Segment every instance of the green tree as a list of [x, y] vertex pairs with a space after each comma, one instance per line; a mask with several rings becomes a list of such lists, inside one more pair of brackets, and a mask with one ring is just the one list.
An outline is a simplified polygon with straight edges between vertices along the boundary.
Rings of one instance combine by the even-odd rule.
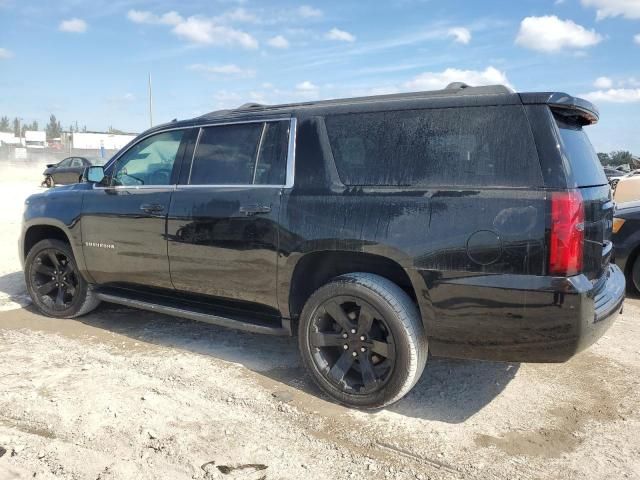
[[56, 118], [54, 114], [51, 114], [50, 117], [49, 122], [46, 127], [46, 135], [48, 139], [58, 138], [61, 137], [62, 132], [61, 123]]
[[12, 131], [10, 123], [9, 118], [5, 116], [3, 116], [0, 120], [0, 132], [5, 132], [9, 133]]
[[611, 161], [611, 158], [609, 154], [600, 152], [600, 153], [597, 154], [600, 161], [603, 166], [605, 166], [610, 165]]
[[20, 132], [21, 134], [20, 127], [20, 121], [18, 118], [14, 118], [13, 124], [13, 128], [14, 136], [16, 137], [20, 137]]
[[633, 164], [632, 154], [628, 151], [614, 151], [610, 153], [611, 163], [613, 165], [620, 165]]

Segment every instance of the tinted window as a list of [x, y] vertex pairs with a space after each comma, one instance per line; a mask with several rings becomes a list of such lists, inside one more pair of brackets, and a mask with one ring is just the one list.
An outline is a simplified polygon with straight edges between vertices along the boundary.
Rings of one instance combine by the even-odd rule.
[[348, 185], [400, 185], [483, 186], [487, 185], [518, 186], [542, 185], [541, 174], [534, 143], [523, 109], [519, 106], [500, 107], [475, 107], [348, 114], [329, 117], [325, 119], [333, 153], [341, 180]]
[[262, 130], [262, 124], [244, 124], [210, 127], [202, 129], [192, 165], [189, 181], [190, 184], [201, 185], [217, 185], [252, 184], [257, 150]]
[[59, 168], [65, 168], [70, 166], [71, 164], [72, 158], [69, 158], [62, 160], [58, 165]]
[[249, 185], [253, 184], [270, 185], [284, 185], [286, 178], [286, 169], [289, 121], [229, 125], [203, 128], [200, 137], [192, 165], [189, 183], [196, 185]]
[[265, 124], [265, 128], [263, 136], [253, 183], [265, 185], [284, 185], [286, 182], [286, 167], [288, 148], [289, 129], [290, 121], [281, 121], [279, 122], [269, 122]]
[[603, 168], [589, 139], [582, 127], [563, 122], [561, 119], [557, 119], [563, 150], [570, 162], [574, 178], [578, 186], [605, 185], [607, 181]]
[[71, 163], [71, 167], [81, 167], [84, 165], [82, 159], [78, 158], [74, 158]]
[[171, 176], [176, 156], [184, 133], [181, 129], [176, 131], [166, 132], [151, 136], [141, 141], [128, 150], [118, 159], [114, 169], [112, 180], [112, 185], [129, 186], [152, 185], [169, 185], [171, 181]]

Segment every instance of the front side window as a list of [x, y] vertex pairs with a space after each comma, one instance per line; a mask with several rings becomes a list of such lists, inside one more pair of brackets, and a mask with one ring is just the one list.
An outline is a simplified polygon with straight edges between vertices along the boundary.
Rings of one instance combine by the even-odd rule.
[[278, 121], [276, 122], [252, 123], [216, 126], [203, 128], [200, 134], [190, 171], [189, 184], [194, 185], [284, 185], [286, 178], [287, 149], [290, 121]]
[[169, 185], [175, 161], [184, 133], [183, 129], [157, 134], [149, 137], [136, 144], [117, 160], [112, 175], [112, 186], [120, 186]]

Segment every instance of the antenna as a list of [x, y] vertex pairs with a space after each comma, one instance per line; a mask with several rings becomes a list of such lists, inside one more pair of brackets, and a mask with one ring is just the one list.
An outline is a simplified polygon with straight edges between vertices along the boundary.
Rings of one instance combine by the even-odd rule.
[[152, 94], [151, 75], [149, 71], [148, 78], [148, 85], [149, 107], [149, 115], [150, 127], [153, 127], [153, 101]]

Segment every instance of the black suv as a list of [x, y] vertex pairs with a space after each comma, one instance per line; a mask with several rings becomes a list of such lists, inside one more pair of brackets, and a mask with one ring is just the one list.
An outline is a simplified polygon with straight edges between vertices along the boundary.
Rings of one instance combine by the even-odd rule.
[[27, 200], [20, 251], [28, 288], [35, 305], [48, 316], [75, 317], [93, 310], [101, 300], [259, 333], [297, 336], [303, 361], [320, 388], [340, 403], [363, 408], [383, 407], [402, 398], [420, 378], [428, 355], [511, 361], [562, 362], [597, 339], [622, 309], [625, 282], [621, 270], [610, 263], [613, 204], [607, 180], [582, 126], [596, 123], [599, 113], [591, 103], [560, 93], [515, 93], [503, 86], [477, 87], [455, 84], [440, 91], [274, 106], [248, 105], [150, 129], [131, 142], [104, 167], [87, 168], [85, 182], [40, 193]]

